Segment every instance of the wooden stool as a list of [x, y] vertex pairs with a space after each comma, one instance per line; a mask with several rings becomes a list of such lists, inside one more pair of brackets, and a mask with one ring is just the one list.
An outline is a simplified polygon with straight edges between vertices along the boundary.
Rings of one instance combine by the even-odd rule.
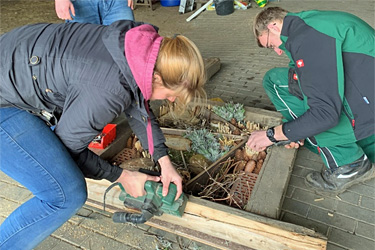
[[135, 9], [137, 5], [142, 5], [147, 6], [151, 8], [151, 10], [153, 10], [152, 1], [153, 0], [134, 0], [134, 9]]

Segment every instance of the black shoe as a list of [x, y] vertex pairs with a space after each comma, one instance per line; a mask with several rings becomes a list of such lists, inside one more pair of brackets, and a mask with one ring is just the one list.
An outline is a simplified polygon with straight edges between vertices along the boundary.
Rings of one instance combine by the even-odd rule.
[[373, 166], [365, 154], [362, 157], [352, 163], [338, 167], [333, 171], [325, 167], [321, 173], [317, 172], [313, 172], [308, 174], [305, 179], [305, 184], [309, 187], [314, 189], [319, 192], [320, 191], [324, 193], [339, 194], [343, 192], [348, 188], [353, 185], [375, 177], [374, 172], [375, 172]]

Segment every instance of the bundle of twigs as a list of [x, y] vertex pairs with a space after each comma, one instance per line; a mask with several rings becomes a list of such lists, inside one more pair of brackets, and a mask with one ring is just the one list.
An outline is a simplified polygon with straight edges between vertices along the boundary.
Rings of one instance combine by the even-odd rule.
[[228, 158], [227, 160], [220, 163], [219, 171], [214, 177], [207, 171], [205, 172], [208, 174], [209, 178], [208, 184], [204, 188], [199, 194], [200, 197], [211, 200], [217, 202], [222, 201], [226, 201], [233, 202], [237, 206], [242, 209], [242, 207], [237, 203], [235, 199], [232, 198], [230, 191], [233, 185], [238, 178], [239, 174], [234, 171], [239, 163], [232, 158]]

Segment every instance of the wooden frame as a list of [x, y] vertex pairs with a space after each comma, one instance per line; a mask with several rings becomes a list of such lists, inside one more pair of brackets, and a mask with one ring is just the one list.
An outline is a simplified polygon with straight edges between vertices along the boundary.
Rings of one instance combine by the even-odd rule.
[[[165, 214], [151, 219], [145, 224], [221, 249], [322, 249], [326, 249], [327, 238], [307, 228], [275, 220], [279, 218], [280, 211], [294, 162], [297, 150], [289, 150], [282, 147], [272, 147], [265, 160], [264, 165], [258, 177], [261, 180], [256, 182], [249, 202], [245, 208], [247, 210], [242, 210], [190, 196], [184, 213], [181, 218]], [[274, 126], [281, 123], [281, 117], [278, 113], [249, 107], [245, 107], [245, 113], [246, 119], [270, 126]], [[104, 180], [98, 181], [87, 179], [88, 193], [87, 205], [103, 208], [103, 195], [106, 189], [111, 183]], [[106, 203], [109, 212], [122, 211], [126, 209], [119, 199], [120, 188], [114, 187], [107, 195]], [[123, 133], [119, 135], [114, 144], [119, 140], [125, 143], [131, 132], [129, 128], [123, 129]], [[107, 149], [102, 152], [104, 159], [110, 159], [110, 155], [114, 156], [113, 149]]]

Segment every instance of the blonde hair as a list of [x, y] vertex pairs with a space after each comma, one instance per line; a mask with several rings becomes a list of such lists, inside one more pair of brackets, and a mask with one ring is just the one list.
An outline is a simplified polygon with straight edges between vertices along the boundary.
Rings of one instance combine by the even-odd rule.
[[162, 79], [162, 86], [177, 92], [178, 96], [175, 102], [175, 106], [179, 107], [180, 109], [184, 110], [186, 105], [191, 101], [198, 102], [206, 99], [206, 93], [203, 88], [206, 81], [206, 74], [203, 59], [198, 49], [194, 43], [183, 35], [177, 35], [172, 38], [164, 37], [162, 41], [157, 60], [155, 66], [154, 73], [159, 74]]
[[259, 36], [261, 36], [263, 32], [267, 31], [268, 30], [267, 26], [272, 22], [277, 21], [281, 21], [281, 23], [286, 15], [287, 15], [288, 11], [279, 7], [268, 7], [257, 14], [254, 19], [253, 26], [253, 32], [256, 39], [259, 47], [263, 47], [260, 42], [259, 40]]

